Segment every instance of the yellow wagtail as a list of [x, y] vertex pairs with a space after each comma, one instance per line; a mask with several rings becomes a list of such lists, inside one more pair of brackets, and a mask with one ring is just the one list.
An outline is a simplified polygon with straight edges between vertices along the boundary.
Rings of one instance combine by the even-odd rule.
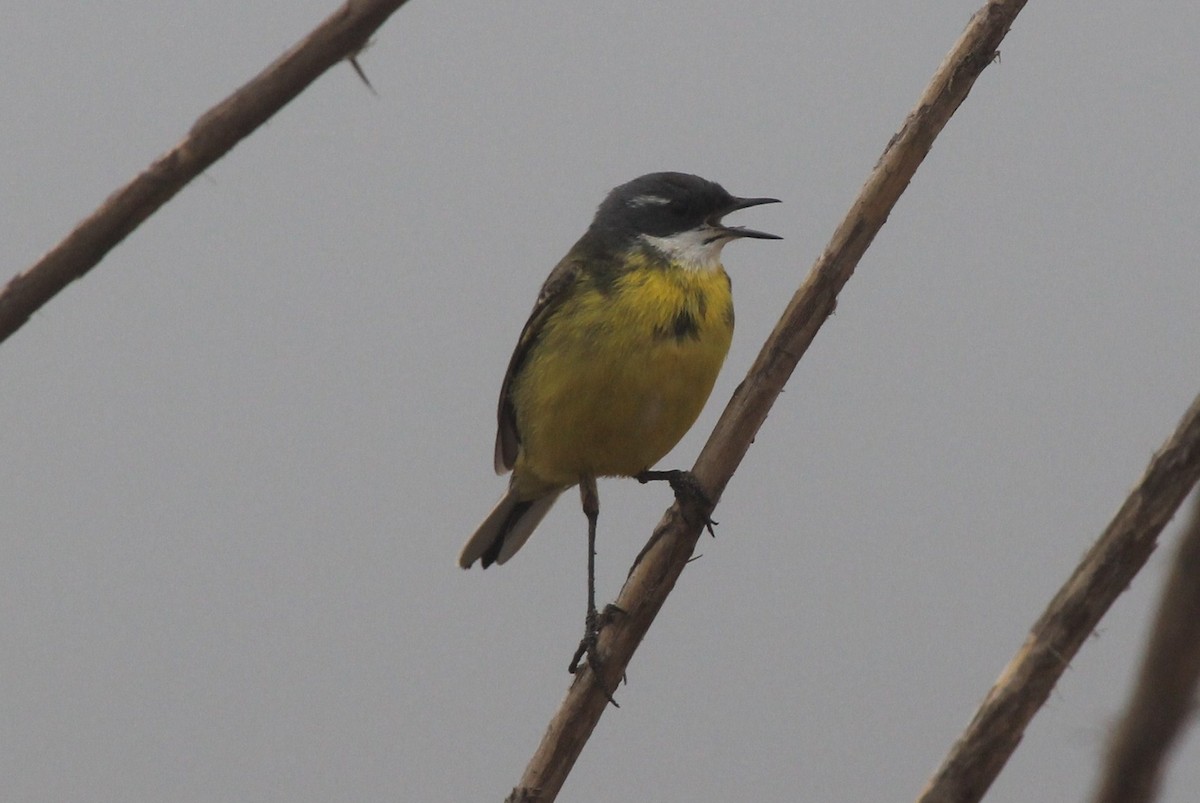
[[594, 480], [605, 475], [670, 480], [677, 494], [687, 491], [704, 496], [688, 472], [649, 472], [650, 468], [675, 445], [695, 421], [707, 399], [730, 346], [734, 322], [730, 281], [719, 259], [723, 246], [738, 238], [781, 239], [774, 235], [721, 223], [725, 214], [778, 199], [734, 197], [716, 183], [689, 174], [665, 172], [646, 175], [613, 189], [599, 207], [590, 227], [548, 276], [520, 336], [501, 387], [494, 461], [497, 474], [513, 471], [507, 492], [464, 546], [459, 559], [460, 566], [503, 564], [523, 545], [562, 491], [579, 483], [588, 526], [589, 559], [588, 608], [584, 639], [570, 667], [573, 673], [582, 654], [597, 669], [594, 576], [595, 532], [599, 503]]

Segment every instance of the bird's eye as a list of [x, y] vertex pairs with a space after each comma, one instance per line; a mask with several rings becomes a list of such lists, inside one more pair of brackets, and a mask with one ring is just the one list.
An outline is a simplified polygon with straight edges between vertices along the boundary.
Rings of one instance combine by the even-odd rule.
[[667, 206], [672, 215], [682, 218], [690, 215], [692, 210], [691, 204], [684, 200], [674, 200]]

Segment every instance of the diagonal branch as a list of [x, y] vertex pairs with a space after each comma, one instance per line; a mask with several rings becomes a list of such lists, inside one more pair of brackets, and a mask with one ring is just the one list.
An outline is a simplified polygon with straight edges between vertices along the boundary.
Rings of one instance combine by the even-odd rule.
[[980, 800], [1018, 745], [1026, 726], [1048, 697], [1059, 677], [1102, 617], [1148, 559], [1156, 545], [1156, 539], [1200, 477], [1200, 400], [1198, 396], [1163, 447], [1154, 455], [1144, 475], [1101, 536], [1040, 617], [1022, 647], [1006, 667], [970, 723], [919, 797], [920, 803], [969, 803]]
[[1191, 523], [1183, 534], [1171, 573], [1163, 592], [1159, 610], [1136, 685], [1122, 722], [1114, 734], [1102, 782], [1094, 799], [1095, 803], [1150, 803], [1157, 795], [1167, 754], [1187, 722], [1195, 714], [1197, 684], [1200, 679], [1200, 496], [1196, 496]]
[[312, 32], [238, 90], [201, 116], [180, 143], [156, 159], [148, 168], [110, 196], [68, 236], [24, 272], [16, 275], [0, 292], [0, 342], [13, 333], [58, 292], [95, 266], [106, 254], [192, 180], [293, 99], [327, 69], [361, 50], [375, 31], [407, 0], [348, 0]]
[[[892, 138], [854, 203], [762, 349], [745, 380], [735, 392], [693, 470], [712, 498], [718, 498], [742, 459], [771, 406], [826, 318], [833, 312], [837, 296], [946, 123], [967, 96], [976, 79], [994, 59], [999, 45], [1026, 0], [992, 0], [974, 15], [896, 135]], [[686, 517], [677, 504], [666, 513], [634, 566], [615, 604], [625, 612], [601, 632], [600, 648], [604, 663], [603, 677], [598, 678], [589, 670], [578, 674], [509, 801], [553, 801], [607, 705], [607, 689], [613, 689], [691, 555], [700, 533], [701, 510], [688, 509]]]

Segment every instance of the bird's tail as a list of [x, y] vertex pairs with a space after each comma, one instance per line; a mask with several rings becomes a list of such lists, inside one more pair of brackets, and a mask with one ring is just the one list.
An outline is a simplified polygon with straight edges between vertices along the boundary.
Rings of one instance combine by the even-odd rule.
[[485, 569], [493, 563], [503, 564], [520, 549], [549, 510], [561, 492], [556, 490], [530, 500], [521, 500], [514, 489], [511, 487], [467, 542], [459, 556], [459, 565], [463, 568], [470, 568], [477, 559]]

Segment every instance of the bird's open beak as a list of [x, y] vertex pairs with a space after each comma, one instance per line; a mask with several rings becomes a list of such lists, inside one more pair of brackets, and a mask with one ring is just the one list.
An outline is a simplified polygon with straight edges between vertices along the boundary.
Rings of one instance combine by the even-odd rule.
[[[716, 218], [711, 224], [715, 228], [721, 229], [730, 238], [783, 239], [780, 236], [760, 231], [737, 226], [727, 226], [721, 223], [720, 218]], [[780, 203], [779, 199], [769, 198], [734, 198], [732, 204], [722, 213], [721, 217], [732, 212], [759, 205], [774, 203]]]

